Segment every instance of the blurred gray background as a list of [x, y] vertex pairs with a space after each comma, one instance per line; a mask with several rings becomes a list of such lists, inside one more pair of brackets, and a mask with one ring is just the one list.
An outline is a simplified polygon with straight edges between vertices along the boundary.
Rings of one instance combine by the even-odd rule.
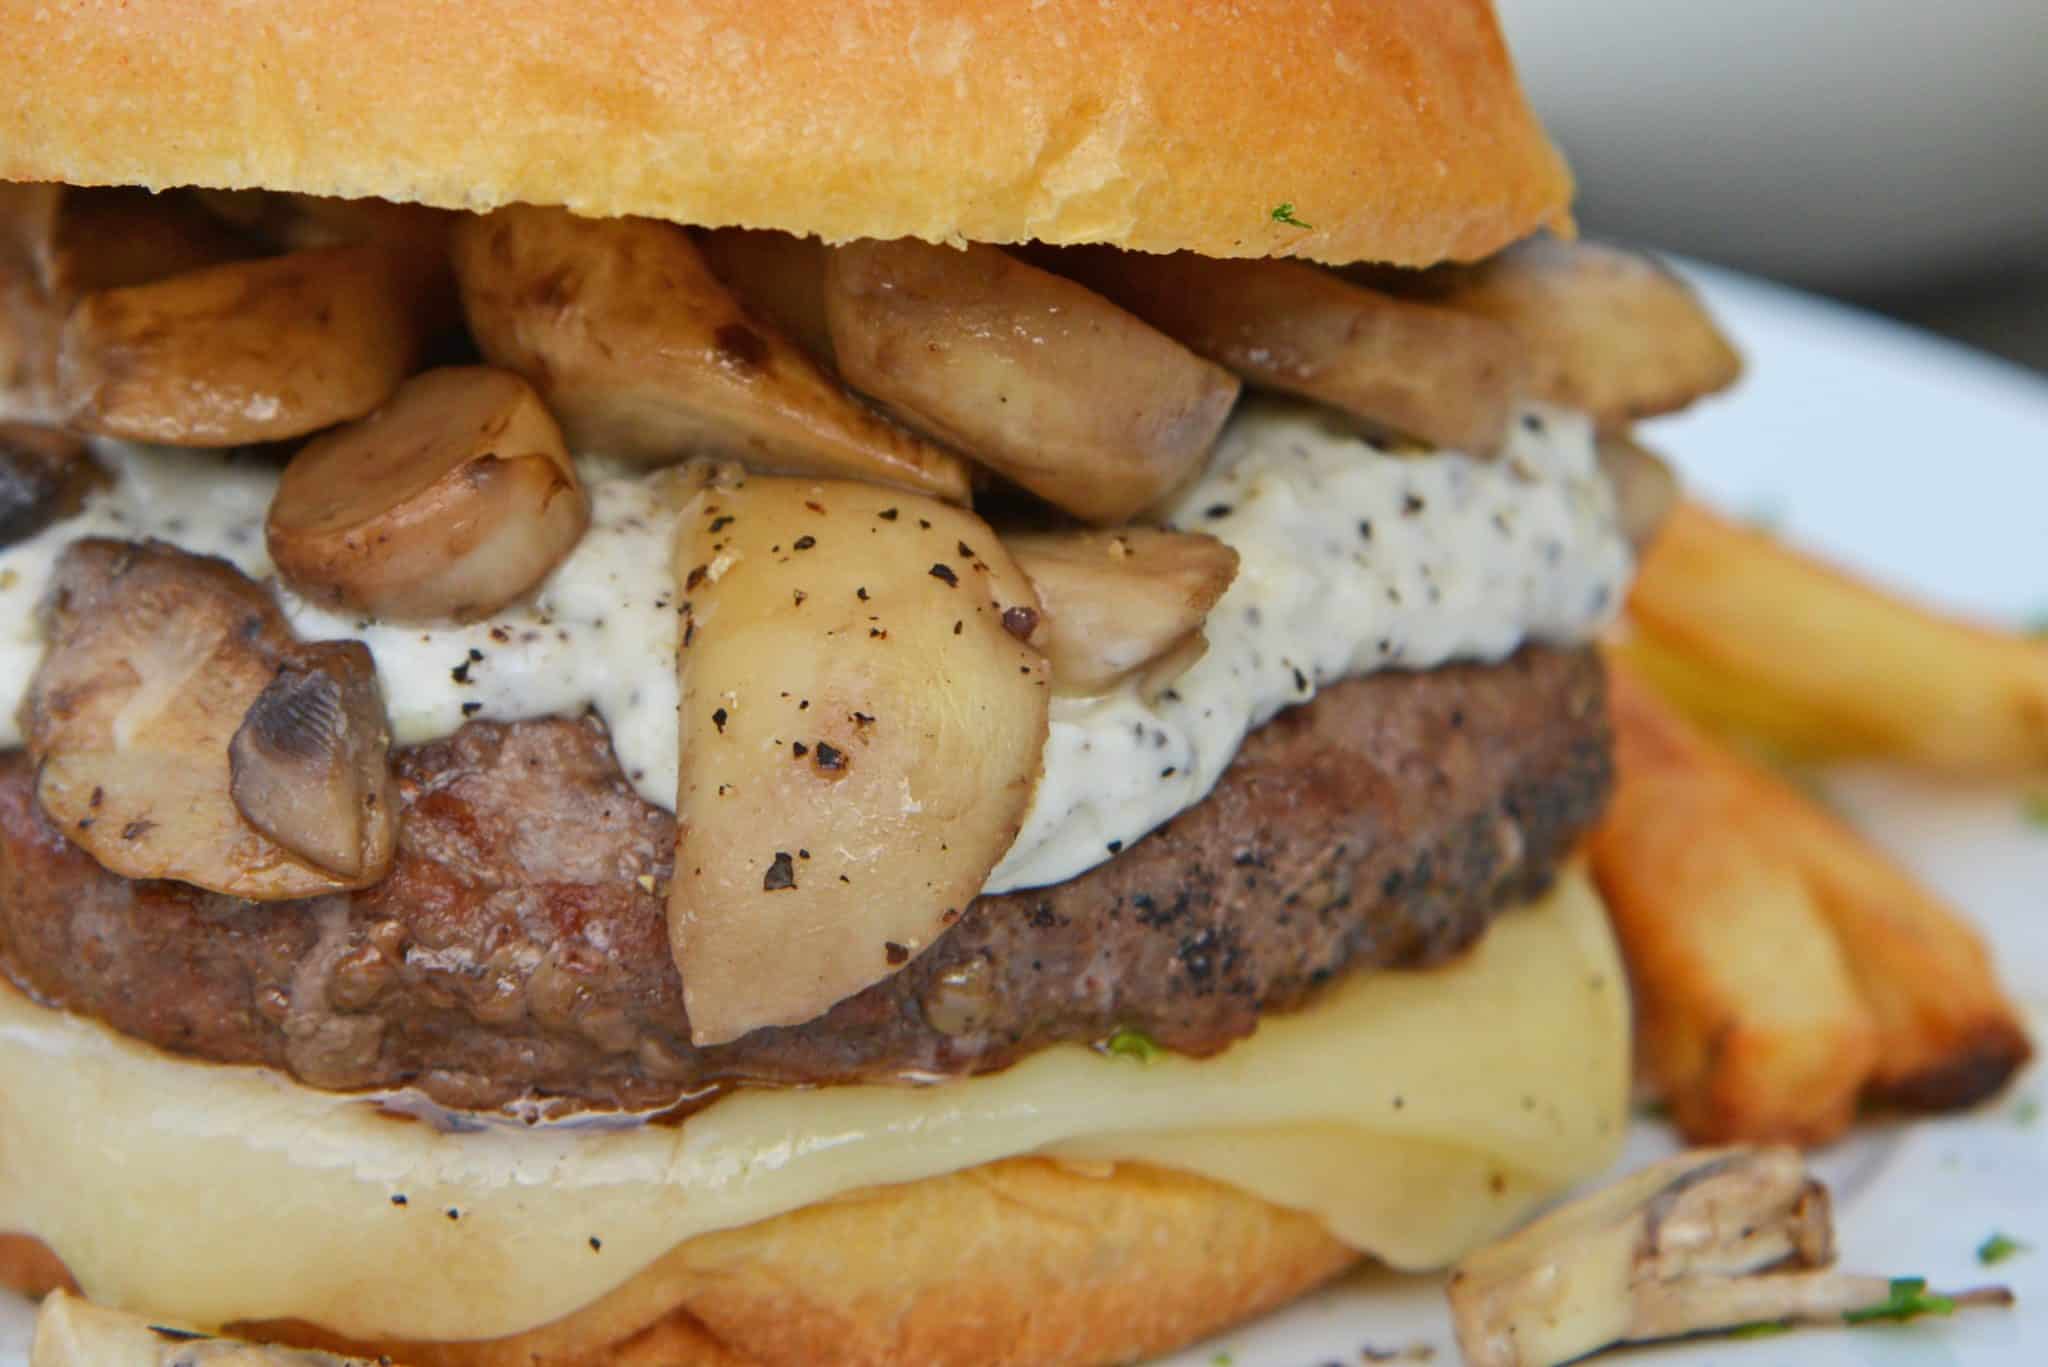
[[1848, 299], [2048, 373], [2048, 0], [1723, 0], [1710, 4], [1628, 0], [1496, 0], [1530, 97], [1580, 177], [1579, 219], [1584, 233], [1660, 247]]

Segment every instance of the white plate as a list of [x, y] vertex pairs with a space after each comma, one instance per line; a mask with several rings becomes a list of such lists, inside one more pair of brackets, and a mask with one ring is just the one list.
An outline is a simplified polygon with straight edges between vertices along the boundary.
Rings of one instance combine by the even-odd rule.
[[[2048, 386], [2021, 372], [1888, 323], [1722, 272], [1696, 271], [1710, 303], [1747, 355], [1750, 372], [1735, 395], [1653, 428], [1652, 441], [1682, 465], [1693, 487], [1735, 511], [1773, 516], [1790, 536], [1951, 607], [2018, 622], [2048, 612]], [[1819, 1158], [1836, 1194], [1845, 1263], [1877, 1273], [1923, 1275], [1936, 1285], [1969, 1285], [1997, 1277], [2021, 1295], [2016, 1313], [1982, 1312], [1888, 1330], [1814, 1332], [1747, 1343], [1699, 1343], [1638, 1352], [1624, 1360], [1666, 1367], [1836, 1367], [1938, 1363], [1967, 1367], [2020, 1367], [2048, 1360], [2048, 1119], [2023, 1124], [2027, 1100], [2048, 1111], [2042, 1081], [2032, 1072], [2005, 1098], [1973, 1115], [1865, 1133]], [[1850, 811], [1904, 860], [1972, 914], [1994, 939], [2007, 981], [2035, 1013], [2037, 1039], [2048, 1039], [2048, 837], [2020, 820], [2017, 792], [1946, 788], [1893, 773], [1838, 773], [1830, 783]], [[1456, 1360], [1436, 1279], [1368, 1272], [1269, 1319], [1172, 1359], [1169, 1367], [1210, 1367], [1225, 1352], [1238, 1367], [1301, 1367], [1363, 1361], [1362, 1350], [1429, 1345], [1441, 1364]], [[0, 1298], [0, 1367], [23, 1367], [28, 1309]], [[1985, 1270], [1973, 1250], [1994, 1231], [2037, 1245], [2037, 1252]], [[1632, 1138], [1632, 1162], [1675, 1147], [1669, 1132], [1644, 1122]]]
[[[1691, 488], [1728, 509], [1770, 519], [1786, 536], [1945, 606], [2004, 621], [2032, 622], [2048, 614], [2048, 384], [2022, 371], [1869, 315], [1724, 272], [1689, 267], [1748, 363], [1736, 393], [1648, 428], [1648, 440], [1680, 465]], [[1704, 1341], [1635, 1351], [1615, 1361], [1658, 1367], [1893, 1367], [1932, 1363], [1969, 1367], [2031, 1367], [2048, 1360], [2048, 1116], [2027, 1123], [2029, 1109], [2048, 1109], [2048, 1087], [2035, 1067], [2003, 1098], [1971, 1115], [1867, 1131], [1819, 1156], [1818, 1165], [1834, 1190], [1844, 1266], [1891, 1275], [1925, 1275], [1936, 1286], [2007, 1282], [2021, 1297], [2016, 1313], [1978, 1312], [1886, 1330], [1816, 1331], [1746, 1342]], [[1874, 768], [1831, 774], [1828, 787], [1864, 828], [1968, 912], [1992, 938], [2006, 983], [2030, 1008], [2036, 1040], [2048, 1040], [2048, 833], [2023, 821], [2016, 790], [1949, 787]], [[1363, 1352], [1428, 1344], [1441, 1364], [1456, 1362], [1438, 1278], [1365, 1273], [1253, 1327], [1175, 1357], [1161, 1367], [1208, 1367], [1226, 1354], [1237, 1367], [1300, 1367], [1365, 1361]], [[1978, 1265], [1974, 1249], [1994, 1231], [2034, 1244], [2037, 1250], [1989, 1269]], [[1639, 1121], [1627, 1161], [1641, 1162], [1677, 1147], [1666, 1127]]]

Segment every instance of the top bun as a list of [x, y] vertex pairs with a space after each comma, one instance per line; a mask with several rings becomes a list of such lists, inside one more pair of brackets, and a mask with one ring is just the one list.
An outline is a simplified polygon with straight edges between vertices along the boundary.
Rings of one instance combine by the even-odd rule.
[[45, 7], [41, 0], [0, 0], [0, 179], [287, 190], [482, 209], [520, 200], [601, 216], [640, 214], [693, 224], [766, 227], [822, 236], [1109, 243], [1140, 250], [1422, 265], [1481, 257], [1541, 227], [1568, 228], [1569, 175], [1524, 102], [1488, 0], [472, 0], [297, 0], [281, 7], [230, 0], [138, 0]]

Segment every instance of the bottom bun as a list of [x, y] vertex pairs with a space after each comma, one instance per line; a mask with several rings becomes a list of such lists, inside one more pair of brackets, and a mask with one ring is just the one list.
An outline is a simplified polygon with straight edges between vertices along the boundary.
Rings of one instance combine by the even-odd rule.
[[[1207, 1180], [1130, 1163], [1100, 1170], [1044, 1159], [1019, 1159], [834, 1200], [741, 1229], [698, 1237], [661, 1262], [659, 1278], [644, 1278], [555, 1324], [497, 1340], [450, 1344], [352, 1340], [303, 1323], [277, 1322], [233, 1326], [236, 1335], [423, 1367], [731, 1367], [776, 1364], [1078, 1364], [1125, 1361], [1168, 1350], [1285, 1303], [1359, 1259], [1310, 1216], [1274, 1206]], [[47, 1269], [55, 1262], [32, 1240], [8, 1239]]]
[[[1293, 1298], [1369, 1251], [1409, 1266], [1438, 1265], [1514, 1222], [1539, 1199], [1611, 1162], [1622, 1133], [1628, 1068], [1626, 996], [1604, 916], [1581, 872], [1570, 870], [1550, 897], [1504, 918], [1470, 955], [1439, 970], [1368, 975], [1303, 1012], [1277, 1017], [1219, 1059], [1135, 1062], [1057, 1050], [989, 1078], [925, 1089], [847, 1089], [724, 1100], [675, 1131], [442, 1134], [260, 1073], [179, 1063], [0, 993], [0, 1226], [47, 1239], [89, 1295], [123, 1309], [294, 1343], [341, 1348], [411, 1364], [1080, 1363], [1125, 1360], [1175, 1347]], [[833, 1151], [841, 1184], [743, 1220], [686, 1228], [735, 1184], [784, 1182], [815, 1152]], [[0, 1278], [40, 1290], [65, 1274], [32, 1240], [0, 1241]], [[924, 1165], [896, 1181], [854, 1152], [865, 1147]], [[1035, 1128], [1066, 1106], [1085, 1111], [1059, 1132]], [[626, 1212], [634, 1201], [657, 1215], [637, 1229]]]
[[1129, 1163], [1098, 1173], [1047, 1159], [1018, 1159], [830, 1201], [749, 1227], [693, 1239], [661, 1264], [661, 1276], [542, 1329], [469, 1345], [351, 1341], [299, 1323], [239, 1326], [252, 1337], [392, 1358], [411, 1367], [531, 1367], [586, 1363], [662, 1367], [738, 1364], [1073, 1364], [1121, 1362], [1166, 1351], [1288, 1302], [1360, 1258], [1311, 1216], [1274, 1206], [1208, 1180]]

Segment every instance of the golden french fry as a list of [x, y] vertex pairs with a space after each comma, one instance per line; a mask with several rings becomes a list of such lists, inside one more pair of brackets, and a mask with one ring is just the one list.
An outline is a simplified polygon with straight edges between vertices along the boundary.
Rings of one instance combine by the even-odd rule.
[[1367, 279], [1455, 310], [1509, 324], [1528, 349], [1534, 369], [1532, 395], [1592, 413], [1606, 430], [1625, 426], [1630, 420], [1672, 411], [1735, 382], [1742, 361], [1686, 283], [1649, 255], [1594, 243], [1540, 238], [1524, 242], [1480, 264], [1404, 275], [1376, 270]]
[[1711, 758], [1708, 743], [1627, 674], [1616, 670], [1611, 689], [1619, 778], [1612, 807], [1590, 845], [1592, 868], [1610, 910], [1635, 989], [1645, 1062], [1682, 1131], [1694, 1142], [1749, 1141], [1821, 1143], [1845, 1130], [1880, 1050], [1876, 1020], [1859, 995], [1841, 949], [1798, 869], [1749, 829], [1743, 810], [1750, 794]]
[[1639, 571], [1628, 605], [1638, 640], [1630, 650], [1678, 701], [1725, 725], [1751, 730], [1794, 753], [1882, 755], [1957, 775], [2012, 776], [2048, 772], [2048, 643], [1972, 625], [1917, 607], [1692, 502], [1672, 514]]
[[[1939, 1111], [1973, 1104], [1995, 1094], [2032, 1054], [2019, 1014], [2003, 992], [1981, 939], [1965, 921], [1832, 814], [1773, 773], [1708, 741], [1668, 709], [1622, 665], [1610, 671], [1621, 783], [1614, 813], [1595, 841], [1595, 867], [1641, 874], [1640, 897], [1626, 907], [1611, 893], [1617, 919], [1636, 918], [1633, 934], [1656, 946], [1674, 937], [1666, 922], [1696, 922], [1702, 912], [1688, 874], [1724, 845], [1743, 852], [1730, 864], [1769, 868], [1778, 885], [1795, 885], [1803, 912], [1795, 919], [1810, 927], [1815, 912], [1829, 929], [1857, 995], [1875, 1026], [1876, 1049], [1862, 1090], [1870, 1100]], [[1758, 948], [1771, 957], [1799, 951], [1809, 933], [1763, 926]], [[1664, 978], [1646, 977], [1638, 980], [1646, 1022], [1654, 1017], [1662, 990], [1675, 1009], [1684, 1009]], [[1668, 874], [1660, 903], [1656, 879], [1660, 864]], [[1651, 844], [1661, 837], [1677, 846], [1659, 853]], [[1631, 926], [1621, 926], [1625, 949], [1631, 942]], [[1636, 803], [1658, 804], [1646, 814]]]
[[2032, 1053], [2019, 1013], [2000, 988], [1989, 951], [1972, 927], [1831, 813], [1762, 771], [1754, 771], [1748, 819], [1756, 835], [1797, 867], [1836, 934], [1863, 997], [1878, 1021], [1880, 1052], [1867, 1092], [1873, 1099], [1918, 1109], [1945, 1110], [1968, 1106], [1996, 1094]]

